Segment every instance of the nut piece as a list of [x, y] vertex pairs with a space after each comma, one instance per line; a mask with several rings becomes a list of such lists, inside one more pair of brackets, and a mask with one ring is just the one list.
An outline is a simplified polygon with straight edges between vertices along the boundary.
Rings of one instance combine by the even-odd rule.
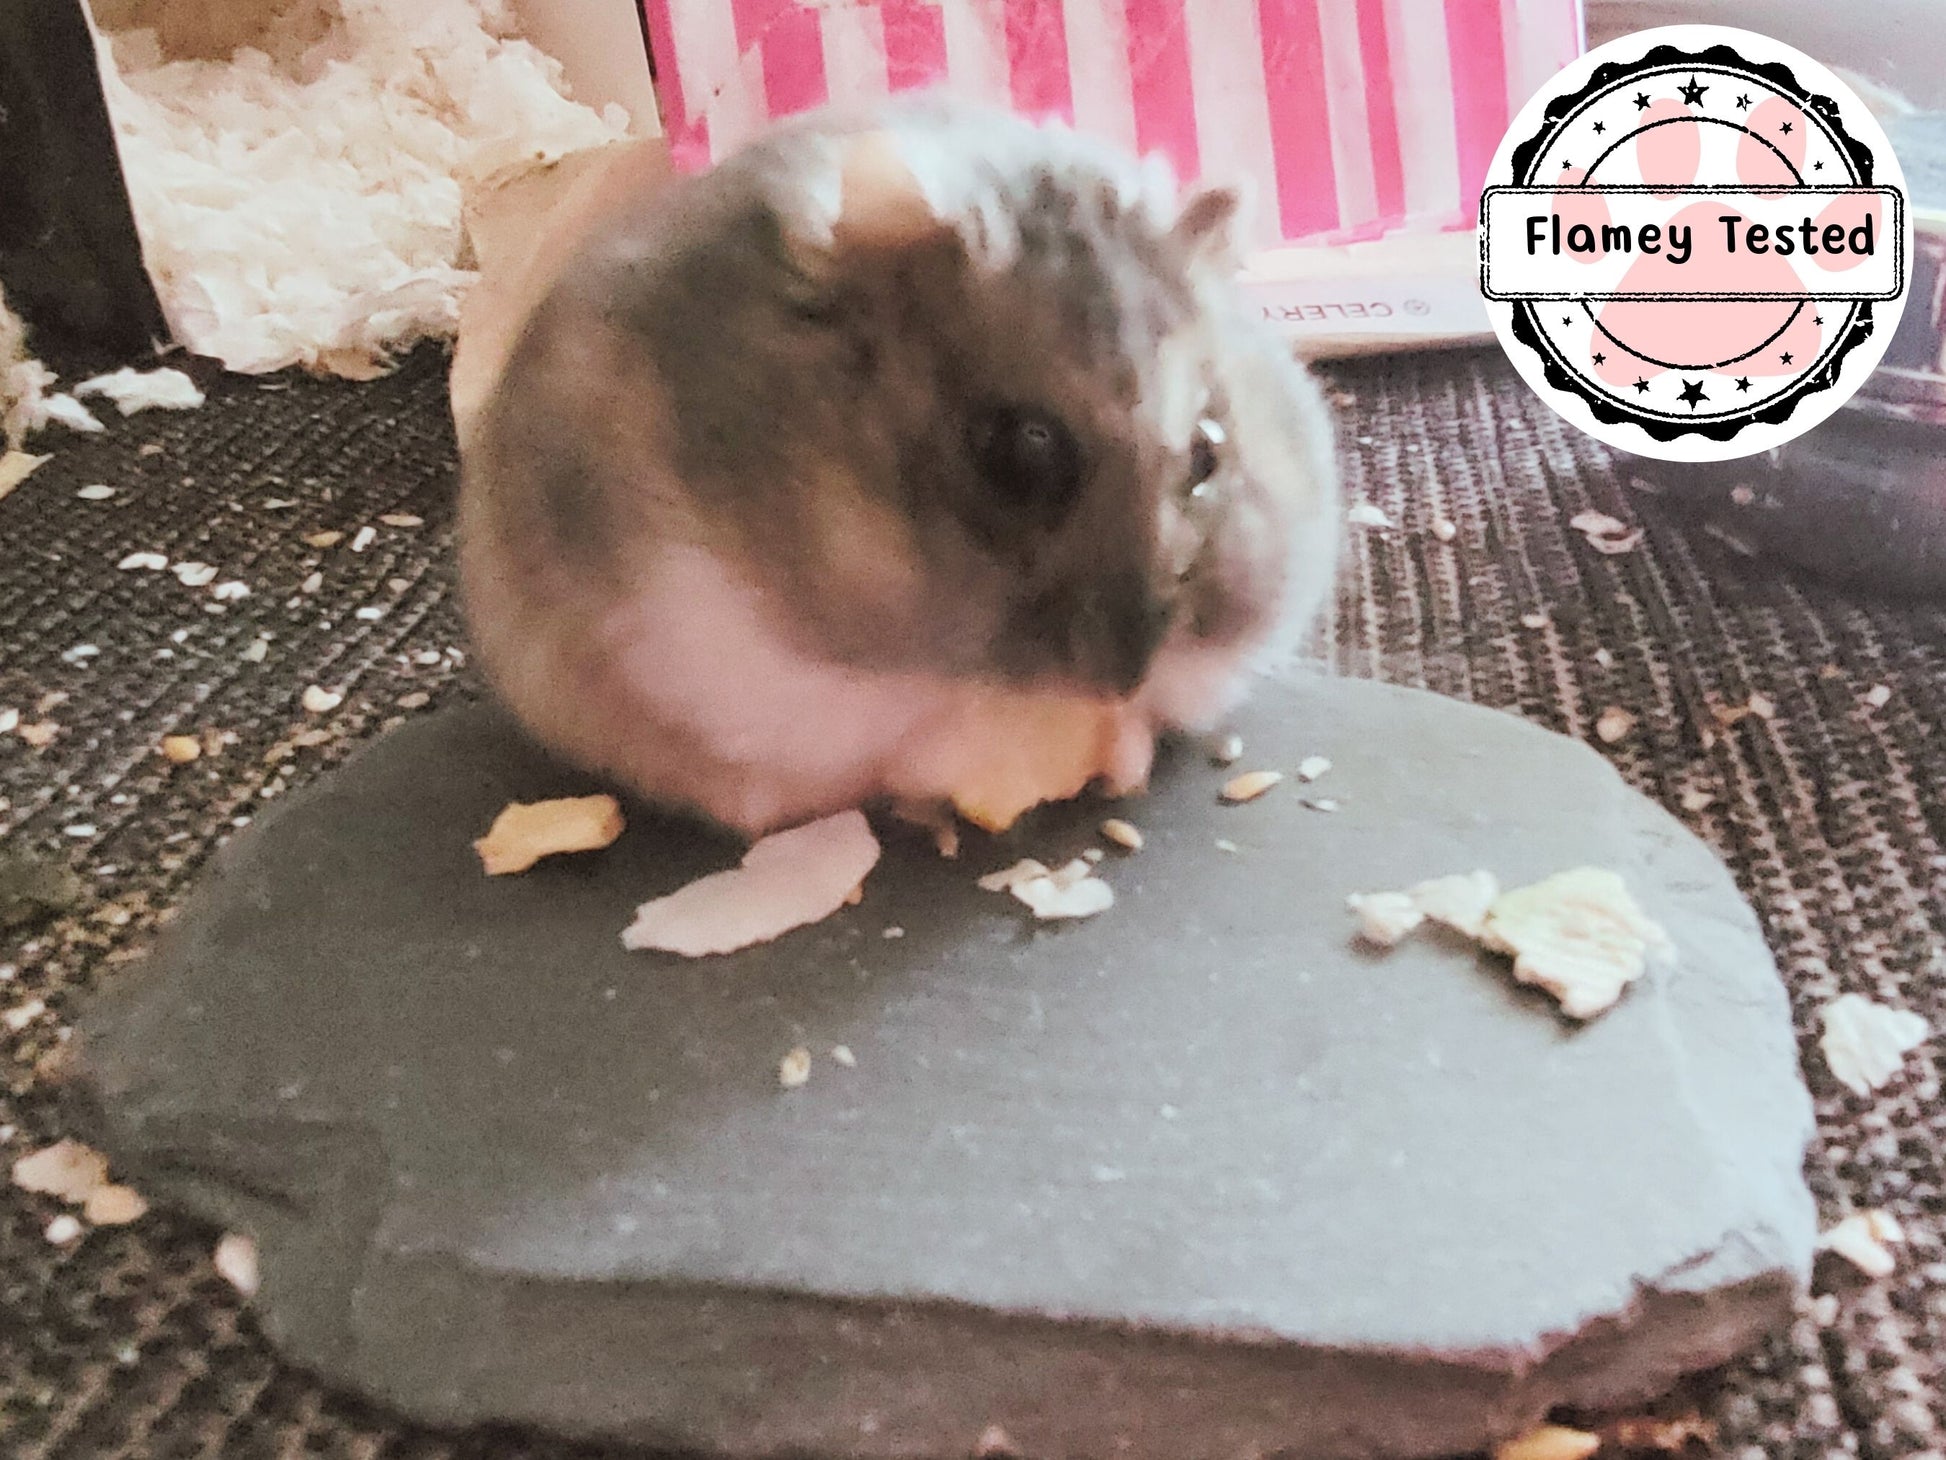
[[1587, 1460], [1601, 1448], [1601, 1439], [1597, 1434], [1561, 1426], [1544, 1424], [1515, 1439], [1496, 1446], [1493, 1452], [1493, 1460]]
[[1903, 1228], [1887, 1213], [1877, 1210], [1865, 1210], [1845, 1218], [1818, 1237], [1817, 1248], [1834, 1252], [1873, 1279], [1884, 1279], [1896, 1269], [1896, 1258], [1888, 1245], [1905, 1241]]
[[1595, 724], [1595, 734], [1604, 744], [1615, 744], [1627, 736], [1636, 725], [1636, 717], [1631, 713], [1617, 706], [1610, 706], [1602, 711]]
[[1889, 1008], [1857, 994], [1846, 994], [1828, 1003], [1823, 1010], [1824, 1031], [1819, 1042], [1828, 1068], [1839, 1081], [1855, 1093], [1863, 1096], [1884, 1086], [1899, 1072], [1905, 1055], [1927, 1040], [1932, 1032], [1925, 1019], [1914, 1012]]
[[780, 1085], [787, 1090], [799, 1088], [807, 1083], [811, 1073], [812, 1057], [807, 1047], [797, 1046], [784, 1056], [779, 1066], [778, 1077]]
[[161, 743], [161, 749], [165, 758], [174, 764], [186, 764], [197, 760], [202, 754], [201, 742], [195, 736], [183, 735], [172, 735], [164, 737]]
[[1641, 910], [1617, 873], [1583, 866], [1504, 893], [1490, 907], [1480, 940], [1485, 947], [1513, 955], [1515, 979], [1538, 986], [1555, 996], [1568, 1016], [1586, 1020], [1614, 1005], [1628, 984], [1642, 976], [1649, 955], [1673, 956], [1667, 933]]
[[97, 1226], [117, 1226], [132, 1223], [148, 1212], [148, 1204], [141, 1194], [128, 1186], [117, 1184], [108, 1184], [96, 1188], [85, 1199], [83, 1214], [87, 1221]]
[[1261, 770], [1241, 774], [1229, 780], [1221, 789], [1220, 796], [1224, 802], [1235, 804], [1247, 803], [1260, 797], [1284, 779], [1283, 772]]
[[472, 843], [489, 877], [525, 871], [546, 856], [602, 849], [613, 843], [624, 831], [624, 818], [615, 796], [605, 794], [508, 805], [496, 818], [486, 835]]
[[1140, 830], [1128, 821], [1117, 818], [1109, 818], [1101, 823], [1099, 830], [1104, 838], [1115, 845], [1132, 852], [1141, 850], [1146, 842]]

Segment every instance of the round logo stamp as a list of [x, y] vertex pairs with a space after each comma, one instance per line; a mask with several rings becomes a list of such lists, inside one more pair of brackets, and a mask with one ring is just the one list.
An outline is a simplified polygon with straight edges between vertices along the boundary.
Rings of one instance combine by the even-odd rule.
[[1644, 456], [1687, 461], [1723, 460], [1763, 452], [1807, 431], [1843, 404], [1878, 364], [1903, 308], [1913, 231], [1901, 174], [1882, 129], [1850, 88], [1818, 62], [1775, 40], [1730, 27], [1682, 25], [1640, 32], [1597, 48], [1563, 70], [1521, 111], [1496, 154], [1480, 208], [1480, 284], [1501, 342], [1528, 383], [1568, 420], [1606, 443]]

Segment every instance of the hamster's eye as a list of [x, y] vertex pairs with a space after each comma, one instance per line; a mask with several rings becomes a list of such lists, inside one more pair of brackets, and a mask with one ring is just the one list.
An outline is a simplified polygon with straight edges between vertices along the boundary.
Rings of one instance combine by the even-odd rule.
[[1059, 520], [1078, 495], [1082, 473], [1081, 450], [1071, 431], [1056, 417], [1032, 407], [1007, 404], [989, 407], [977, 413], [968, 424], [968, 445], [975, 465], [988, 486], [1002, 501], [1031, 513], [1049, 525]]
[[1201, 498], [1208, 495], [1213, 488], [1210, 481], [1219, 466], [1218, 449], [1227, 439], [1224, 429], [1217, 421], [1206, 418], [1199, 421], [1191, 443], [1189, 473], [1184, 487], [1190, 495]]

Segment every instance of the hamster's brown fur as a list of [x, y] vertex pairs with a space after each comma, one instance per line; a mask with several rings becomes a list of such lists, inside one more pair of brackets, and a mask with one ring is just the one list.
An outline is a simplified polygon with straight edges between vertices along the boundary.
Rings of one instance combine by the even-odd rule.
[[1147, 731], [1208, 724], [1244, 691], [1252, 663], [1286, 648], [1314, 615], [1329, 581], [1339, 524], [1328, 420], [1314, 385], [1236, 292], [1227, 240], [1233, 195], [1207, 190], [1180, 201], [1165, 176], [1068, 132], [927, 98], [800, 120], [707, 174], [668, 185], [643, 207], [612, 209], [532, 314], [464, 451], [462, 570], [468, 613], [488, 675], [515, 714], [548, 746], [643, 793], [754, 834], [882, 796], [946, 795], [917, 772], [958, 735], [992, 735], [994, 695], [1090, 696], [1120, 701]]

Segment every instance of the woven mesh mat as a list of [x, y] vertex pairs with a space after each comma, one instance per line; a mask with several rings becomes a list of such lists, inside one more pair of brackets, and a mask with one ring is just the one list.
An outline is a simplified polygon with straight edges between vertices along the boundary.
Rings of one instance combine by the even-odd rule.
[[[1931, 789], [1946, 767], [1946, 610], [1856, 601], [1695, 535], [1595, 444], [1558, 424], [1497, 357], [1459, 355], [1363, 363], [1331, 371], [1350, 486], [1400, 525], [1356, 532], [1327, 645], [1340, 668], [1497, 706], [1583, 739], [1611, 705], [1636, 717], [1628, 735], [1602, 748], [1640, 790], [1671, 806], [1721, 852], [1760, 914], [1791, 986], [1822, 1132], [1809, 1172], [1828, 1219], [1857, 1206], [1889, 1209], [1909, 1234], [1896, 1276], [1875, 1286], [1827, 1274], [1843, 1291], [1834, 1316], [1807, 1308], [1788, 1334], [1702, 1391], [1726, 1455], [1946, 1456], [1946, 1236], [1938, 1050], [1929, 1046], [1875, 1099], [1850, 1096], [1827, 1075], [1814, 1047], [1820, 1004], [1848, 989], [1916, 1010], [1946, 1029], [1946, 803]], [[453, 600], [449, 534], [454, 469], [440, 352], [422, 349], [395, 376], [370, 384], [221, 380], [199, 413], [141, 415], [96, 438], [75, 438], [0, 506], [0, 707], [58, 728], [43, 748], [0, 734], [0, 845], [71, 860], [86, 889], [76, 907], [34, 931], [1, 933], [0, 1160], [60, 1134], [54, 1078], [63, 1029], [91, 985], [115, 979], [234, 826], [401, 718], [471, 692]], [[279, 1366], [209, 1259], [214, 1234], [162, 1213], [58, 1247], [43, 1235], [59, 1206], [0, 1185], [0, 1455], [26, 1460], [89, 1456], [567, 1457], [597, 1452], [497, 1432], [443, 1437], [406, 1429]], [[1643, 524], [1648, 538], [1635, 552], [1603, 556], [1566, 523], [1589, 508]], [[137, 551], [212, 565], [212, 584], [116, 564]], [[171, 733], [203, 736], [208, 754], [171, 766], [155, 749]], [[300, 695], [309, 685], [344, 694], [335, 709], [307, 713]], [[107, 502], [77, 498], [93, 482], [117, 489]], [[234, 580], [250, 595], [220, 602], [214, 587]], [[1450, 544], [1428, 529], [1442, 516], [1458, 526]]]

